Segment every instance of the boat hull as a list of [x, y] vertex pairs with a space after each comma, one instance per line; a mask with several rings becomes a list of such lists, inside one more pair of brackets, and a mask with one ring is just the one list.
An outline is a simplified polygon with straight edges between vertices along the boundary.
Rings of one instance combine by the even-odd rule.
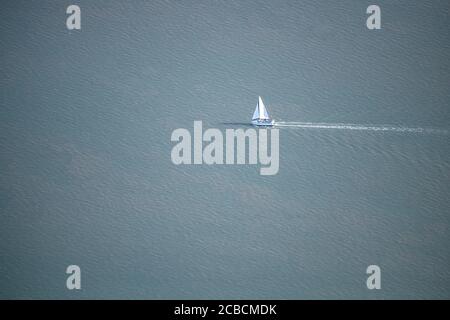
[[264, 120], [252, 120], [252, 124], [255, 126], [262, 127], [269, 127], [274, 125], [274, 120], [268, 119]]

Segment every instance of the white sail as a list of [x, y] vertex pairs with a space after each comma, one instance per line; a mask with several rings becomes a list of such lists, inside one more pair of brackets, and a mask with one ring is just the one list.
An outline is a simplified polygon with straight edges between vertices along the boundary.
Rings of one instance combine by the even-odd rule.
[[258, 119], [259, 117], [259, 108], [258, 103], [255, 109], [254, 113], [252, 117], [252, 120]]
[[264, 119], [262, 120], [269, 119], [269, 116], [267, 111], [261, 98], [262, 97], [259, 97], [258, 106], [259, 108], [258, 113], [259, 111], [258, 117], [259, 115], [258, 119]]
[[275, 122], [269, 118], [269, 115], [265, 107], [261, 97], [258, 97], [258, 102], [252, 117], [252, 124], [258, 126], [272, 126]]
[[267, 111], [264, 107], [264, 113], [262, 118], [265, 119], [269, 119], [269, 116]]

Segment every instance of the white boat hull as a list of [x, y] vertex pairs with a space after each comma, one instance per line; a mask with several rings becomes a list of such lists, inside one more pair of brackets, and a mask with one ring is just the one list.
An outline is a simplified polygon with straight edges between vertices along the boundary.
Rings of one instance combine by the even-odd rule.
[[254, 119], [256, 120], [252, 120], [252, 124], [256, 126], [273, 126], [274, 124], [274, 120], [268, 119], [260, 119], [262, 120]]

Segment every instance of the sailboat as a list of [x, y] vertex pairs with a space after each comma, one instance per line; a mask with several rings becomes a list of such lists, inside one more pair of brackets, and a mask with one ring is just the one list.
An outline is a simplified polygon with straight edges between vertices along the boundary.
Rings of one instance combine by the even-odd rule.
[[270, 118], [262, 100], [262, 99], [259, 95], [258, 103], [254, 112], [252, 119], [252, 124], [258, 126], [273, 126], [274, 122], [274, 120], [270, 119]]

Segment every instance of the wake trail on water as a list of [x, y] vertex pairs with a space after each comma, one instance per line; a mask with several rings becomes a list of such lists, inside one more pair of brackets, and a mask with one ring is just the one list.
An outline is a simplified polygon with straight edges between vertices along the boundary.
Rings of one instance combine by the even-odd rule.
[[376, 131], [389, 131], [393, 132], [414, 133], [437, 134], [447, 134], [450, 132], [448, 130], [444, 129], [431, 128], [413, 127], [394, 126], [388, 125], [366, 125], [356, 124], [334, 123], [323, 123], [299, 122], [275, 121], [274, 127], [284, 127], [306, 129], [326, 129], [349, 130]]

